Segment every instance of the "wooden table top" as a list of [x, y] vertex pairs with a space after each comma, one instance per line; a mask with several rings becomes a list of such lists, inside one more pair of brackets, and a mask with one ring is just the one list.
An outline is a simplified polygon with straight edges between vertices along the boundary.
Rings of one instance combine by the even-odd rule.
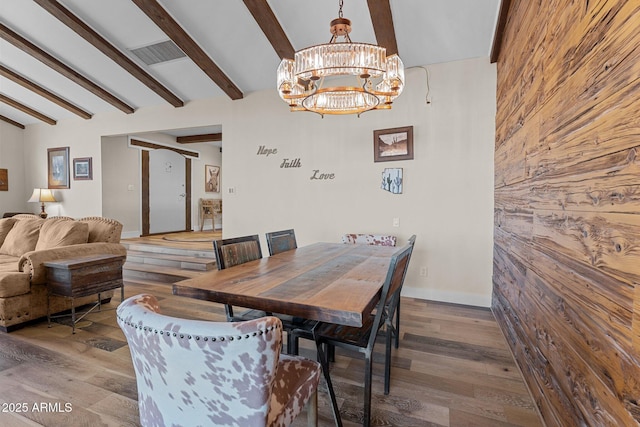
[[336, 243], [317, 243], [218, 271], [212, 271], [195, 278], [182, 281], [173, 285], [173, 294], [198, 299], [284, 314], [315, 320], [352, 326], [362, 326], [362, 319], [375, 308], [390, 264], [391, 256], [398, 249], [394, 247], [359, 245], [351, 245]]

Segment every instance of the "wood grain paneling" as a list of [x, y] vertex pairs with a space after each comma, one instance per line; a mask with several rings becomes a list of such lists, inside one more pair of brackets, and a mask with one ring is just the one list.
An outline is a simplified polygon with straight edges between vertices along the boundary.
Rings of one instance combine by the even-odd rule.
[[498, 62], [495, 165], [493, 295], [492, 308], [547, 426], [625, 426], [640, 425], [640, 199], [640, 175], [639, 152], [640, 118], [640, 2], [617, 0], [514, 1], [509, 10]]

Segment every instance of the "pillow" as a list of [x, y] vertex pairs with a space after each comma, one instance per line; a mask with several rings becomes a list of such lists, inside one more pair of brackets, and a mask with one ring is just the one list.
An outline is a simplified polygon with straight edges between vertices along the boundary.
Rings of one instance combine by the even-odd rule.
[[26, 253], [35, 249], [39, 236], [39, 232], [44, 220], [38, 219], [22, 219], [17, 221], [7, 234], [0, 248], [0, 254], [4, 254], [19, 257]]
[[4, 219], [0, 219], [0, 246], [4, 242], [5, 238], [8, 233], [12, 228], [14, 224], [17, 220], [13, 218], [6, 218]]
[[45, 221], [41, 228], [35, 250], [42, 250], [57, 247], [70, 245], [87, 243], [89, 232], [89, 227], [87, 223], [62, 219], [50, 219]]

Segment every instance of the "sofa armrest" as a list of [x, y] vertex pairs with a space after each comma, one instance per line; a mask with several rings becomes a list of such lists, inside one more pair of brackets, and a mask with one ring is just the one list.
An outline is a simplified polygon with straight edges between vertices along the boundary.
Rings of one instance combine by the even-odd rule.
[[46, 262], [78, 257], [88, 255], [104, 254], [121, 255], [126, 256], [126, 249], [122, 244], [114, 243], [96, 242], [92, 243], [64, 246], [36, 251], [32, 251], [22, 255], [18, 262], [18, 267], [19, 271], [29, 273], [31, 278], [31, 284], [46, 284], [46, 268], [43, 264]]

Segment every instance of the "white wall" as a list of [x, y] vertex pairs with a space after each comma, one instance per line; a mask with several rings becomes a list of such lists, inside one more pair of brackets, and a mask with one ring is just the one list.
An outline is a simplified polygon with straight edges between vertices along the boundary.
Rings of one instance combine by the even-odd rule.
[[[24, 153], [23, 130], [19, 128], [2, 121], [0, 121], [0, 168], [7, 169], [8, 175], [9, 187], [9, 191], [0, 191], [0, 218], [4, 212], [29, 212], [40, 213], [39, 204], [30, 204], [26, 202], [31, 195], [33, 188], [25, 186], [24, 179]], [[41, 185], [46, 186], [46, 180]], [[44, 155], [46, 158], [46, 151]]]
[[[162, 106], [141, 109], [131, 116], [117, 112], [95, 116], [89, 121], [71, 120], [59, 122], [57, 126], [36, 125], [26, 127], [25, 146], [30, 152], [45, 152], [48, 147], [71, 146], [71, 157], [94, 157], [94, 179], [91, 191], [77, 191], [74, 181], [61, 208], [69, 216], [104, 213], [99, 165], [101, 161], [100, 142], [102, 136], [221, 124], [223, 131], [224, 162], [223, 167], [224, 233], [225, 237], [294, 228], [300, 245], [318, 241], [337, 241], [345, 232], [371, 232], [395, 234], [402, 241], [417, 233], [417, 243], [404, 291], [404, 295], [467, 304], [489, 306], [491, 295], [493, 200], [493, 161], [496, 70], [487, 58], [478, 59], [428, 66], [431, 104], [426, 105], [427, 83], [425, 69], [418, 68], [407, 70], [407, 86], [403, 95], [396, 100], [392, 110], [366, 113], [360, 118], [353, 116], [320, 117], [310, 113], [291, 113], [273, 90], [246, 94], [244, 100], [232, 101], [222, 98], [194, 101], [181, 108]], [[414, 127], [414, 160], [373, 163], [373, 130], [410, 125]], [[387, 167], [401, 167], [404, 171], [404, 193], [396, 196], [380, 189], [381, 172]], [[46, 154], [27, 159], [26, 170], [46, 170]], [[335, 174], [335, 179], [322, 182], [309, 180], [314, 169]], [[285, 169], [279, 167], [284, 158], [300, 158], [302, 167]], [[279, 151], [268, 157], [256, 154], [260, 145]], [[392, 227], [393, 218], [400, 218], [400, 227]], [[420, 267], [426, 267], [427, 277], [419, 276]]]

